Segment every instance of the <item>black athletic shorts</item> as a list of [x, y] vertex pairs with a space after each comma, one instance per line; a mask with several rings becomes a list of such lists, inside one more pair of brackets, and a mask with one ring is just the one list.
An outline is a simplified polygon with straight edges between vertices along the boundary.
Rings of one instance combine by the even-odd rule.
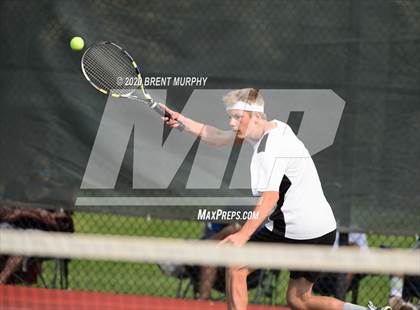
[[[327, 245], [333, 245], [335, 241], [336, 237], [336, 230], [335, 230], [320, 237], [312, 239], [300, 240], [290, 239], [273, 233], [264, 226], [253, 234], [249, 240], [251, 242], [262, 242], [281, 243], [294, 244]], [[321, 273], [321, 271], [296, 271], [290, 270], [290, 278], [297, 279], [302, 277], [313, 283], [314, 283]]]

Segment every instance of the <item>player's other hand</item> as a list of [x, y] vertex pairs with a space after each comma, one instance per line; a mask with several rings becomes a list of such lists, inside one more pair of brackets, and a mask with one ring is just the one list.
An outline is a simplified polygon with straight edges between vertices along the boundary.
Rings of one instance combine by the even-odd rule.
[[228, 236], [219, 243], [221, 245], [229, 244], [232, 245], [237, 246], [241, 246], [245, 244], [248, 240], [249, 238], [244, 234], [240, 231], [238, 232], [237, 232]]
[[175, 128], [179, 126], [180, 125], [179, 122], [181, 122], [182, 124], [181, 118], [182, 120], [182, 116], [181, 114], [177, 112], [172, 110], [165, 105], [161, 103], [159, 103], [160, 107], [164, 110], [167, 115], [168, 116], [161, 117], [161, 118], [165, 123], [168, 126], [172, 128]]

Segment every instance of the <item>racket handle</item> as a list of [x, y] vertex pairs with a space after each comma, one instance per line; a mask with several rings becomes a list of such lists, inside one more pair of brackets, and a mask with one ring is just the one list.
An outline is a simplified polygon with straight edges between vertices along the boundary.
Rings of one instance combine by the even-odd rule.
[[[162, 116], [166, 117], [171, 118], [171, 115], [168, 113], [163, 109], [161, 107], [159, 104], [156, 104], [153, 108], [156, 112]], [[185, 129], [185, 125], [178, 121], [177, 120], [178, 126], [175, 128], [178, 129], [179, 131], [183, 131]]]

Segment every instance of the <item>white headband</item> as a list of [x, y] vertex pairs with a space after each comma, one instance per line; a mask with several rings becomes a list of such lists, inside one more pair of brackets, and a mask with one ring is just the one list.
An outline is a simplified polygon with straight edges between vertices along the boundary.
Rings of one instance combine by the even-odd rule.
[[239, 101], [235, 103], [235, 104], [227, 106], [226, 109], [227, 111], [235, 109], [240, 110], [254, 112], [260, 112], [264, 113], [264, 106], [262, 105], [251, 104], [241, 101]]

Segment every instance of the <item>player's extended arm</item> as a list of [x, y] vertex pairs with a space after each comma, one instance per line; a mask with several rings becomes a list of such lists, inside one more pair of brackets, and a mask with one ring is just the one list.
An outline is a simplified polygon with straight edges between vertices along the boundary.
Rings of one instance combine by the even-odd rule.
[[179, 113], [172, 110], [165, 106], [166, 105], [161, 104], [161, 107], [164, 108], [167, 113], [171, 115], [171, 118], [163, 117], [163, 119], [167, 125], [173, 128], [179, 126], [179, 122], [185, 126], [185, 130], [191, 133], [196, 136], [200, 136], [203, 141], [209, 144], [220, 146], [233, 143], [235, 137], [235, 133], [231, 131], [222, 130], [215, 127], [198, 122], [186, 117]]
[[254, 211], [259, 216], [255, 219], [249, 219], [244, 225], [241, 230], [242, 233], [249, 238], [266, 219], [270, 214], [277, 203], [279, 199], [279, 192], [275, 191], [266, 191], [268, 192], [263, 192], [261, 197]]
[[258, 215], [256, 219], [248, 219], [239, 232], [236, 233], [229, 236], [222, 241], [222, 243], [229, 243], [235, 245], [240, 246], [246, 243], [252, 235], [265, 220], [269, 215], [273, 209], [277, 202], [279, 198], [279, 192], [275, 191], [266, 191], [268, 192], [263, 192], [261, 197], [254, 211]]

